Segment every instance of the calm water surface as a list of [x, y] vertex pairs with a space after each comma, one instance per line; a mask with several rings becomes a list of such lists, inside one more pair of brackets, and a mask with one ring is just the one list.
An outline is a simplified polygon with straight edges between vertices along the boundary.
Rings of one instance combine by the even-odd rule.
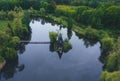
[[[80, 38], [76, 36], [75, 32], [67, 33], [67, 29], [65, 28], [61, 28], [61, 31], [63, 39], [64, 40], [69, 37], [69, 41], [72, 45], [72, 49], [67, 52], [63, 53], [60, 58], [58, 53], [54, 51], [50, 51], [50, 44], [29, 44], [29, 43], [24, 47], [22, 52], [18, 51], [18, 59], [15, 61], [11, 63], [7, 63], [5, 67], [1, 73], [0, 74], [0, 81], [98, 81], [102, 71], [102, 68], [103, 64], [99, 61], [99, 57], [101, 53], [100, 44], [99, 42], [93, 43], [92, 45], [89, 41], [82, 39], [78, 39]], [[38, 21], [34, 21], [36, 20], [30, 22], [30, 26], [32, 30], [31, 39], [30, 41], [50, 41], [49, 36], [49, 32], [53, 31], [58, 32], [58, 31], [60, 28], [60, 26], [58, 25], [54, 25], [54, 26], [49, 23], [41, 24], [42, 22], [42, 20]]]

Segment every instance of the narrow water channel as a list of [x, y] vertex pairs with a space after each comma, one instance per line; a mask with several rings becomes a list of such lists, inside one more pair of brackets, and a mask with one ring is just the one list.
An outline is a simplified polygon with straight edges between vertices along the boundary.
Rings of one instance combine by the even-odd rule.
[[54, 25], [53, 25], [50, 23], [43, 23], [43, 21], [41, 18], [39, 21], [35, 20], [33, 20], [30, 22], [31, 32], [32, 30], [31, 38], [30, 42], [35, 41], [45, 42], [49, 42], [50, 41], [49, 36], [49, 32], [53, 31], [57, 33], [60, 32], [61, 32], [63, 40], [68, 39], [72, 46], [72, 49], [71, 49], [66, 52], [64, 52], [60, 55], [58, 52], [50, 50], [52, 49], [52, 48], [49, 43], [47, 44], [31, 44], [29, 43], [25, 46], [24, 51], [25, 52], [19, 52], [18, 50], [18, 56], [19, 54], [17, 61], [13, 63], [7, 64], [3, 70], [0, 74], [0, 81], [98, 81], [102, 71], [102, 68], [103, 64], [99, 61], [100, 53], [101, 55], [100, 42], [92, 43], [87, 40], [81, 39], [75, 34], [75, 32], [68, 33], [66, 28], [61, 28], [61, 30], [60, 31], [60, 26], [56, 24]]

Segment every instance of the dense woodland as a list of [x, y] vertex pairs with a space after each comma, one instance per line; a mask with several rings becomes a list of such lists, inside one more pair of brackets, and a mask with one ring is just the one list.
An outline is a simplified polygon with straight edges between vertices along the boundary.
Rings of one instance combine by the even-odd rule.
[[6, 62], [11, 60], [17, 58], [17, 52], [16, 45], [20, 43], [18, 42], [22, 39], [28, 39], [24, 36], [30, 34], [29, 24], [30, 20], [30, 18], [35, 17], [42, 17], [48, 19], [57, 23], [65, 27], [68, 27], [69, 30], [73, 30], [81, 36], [90, 40], [97, 40], [101, 42], [102, 53], [100, 59], [104, 64], [103, 72], [101, 76], [100, 81], [119, 81], [120, 79], [120, 30], [120, 0], [0, 0], [0, 62]]

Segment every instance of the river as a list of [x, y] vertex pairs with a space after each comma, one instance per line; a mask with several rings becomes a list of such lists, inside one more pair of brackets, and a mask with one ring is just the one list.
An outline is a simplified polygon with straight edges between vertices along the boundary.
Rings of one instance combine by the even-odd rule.
[[53, 48], [51, 46], [49, 43], [43, 44], [33, 44], [29, 43], [26, 45], [25, 46], [22, 51], [18, 51], [18, 59], [17, 59], [13, 62], [7, 63], [3, 70], [1, 71], [0, 76], [0, 81], [99, 81], [100, 76], [102, 72], [102, 69], [103, 65], [99, 60], [100, 54], [101, 56], [101, 51], [100, 46], [101, 46], [99, 42], [92, 42], [88, 40], [83, 39], [78, 37], [75, 32], [72, 31], [68, 33], [67, 30], [68, 32], [67, 28], [60, 28], [60, 25], [54, 24], [52, 24], [48, 22], [46, 22], [41, 19], [38, 20], [31, 20], [30, 25], [32, 33], [31, 34], [31, 38], [30, 42], [35, 41], [46, 42], [50, 42], [49, 36], [49, 32], [53, 31], [57, 33], [60, 32], [61, 32], [63, 40], [68, 39], [72, 46], [72, 49], [70, 49], [66, 52], [64, 52], [60, 54], [56, 51], [51, 49]]

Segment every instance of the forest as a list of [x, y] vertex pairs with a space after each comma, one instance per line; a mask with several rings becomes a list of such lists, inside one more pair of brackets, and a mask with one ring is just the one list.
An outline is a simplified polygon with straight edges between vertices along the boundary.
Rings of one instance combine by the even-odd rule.
[[51, 21], [53, 21], [63, 26], [63, 27], [67, 27], [70, 31], [71, 29], [84, 38], [91, 40], [96, 40], [100, 41], [102, 50], [101, 58], [100, 59], [102, 63], [104, 63], [103, 71], [101, 77], [100, 76], [100, 81], [119, 81], [120, 79], [120, 30], [120, 0], [0, 0], [0, 61], [1, 65], [3, 65], [8, 61], [16, 59], [18, 57], [17, 52], [17, 44], [18, 46], [20, 40], [25, 39], [30, 39], [25, 37], [25, 36], [30, 34], [31, 32], [29, 26], [30, 19], [33, 17], [42, 17]]

